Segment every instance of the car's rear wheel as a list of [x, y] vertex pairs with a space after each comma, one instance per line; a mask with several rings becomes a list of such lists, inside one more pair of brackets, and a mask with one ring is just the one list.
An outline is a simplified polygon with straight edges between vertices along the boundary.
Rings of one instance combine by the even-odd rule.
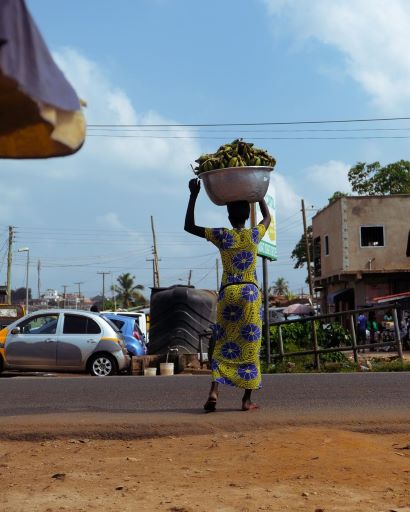
[[91, 358], [89, 362], [89, 371], [92, 376], [103, 377], [114, 375], [118, 372], [117, 364], [113, 356], [106, 354], [97, 354]]

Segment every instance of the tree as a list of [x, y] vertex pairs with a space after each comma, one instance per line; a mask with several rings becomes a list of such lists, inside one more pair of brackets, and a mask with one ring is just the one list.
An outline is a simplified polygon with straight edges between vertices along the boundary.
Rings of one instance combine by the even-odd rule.
[[282, 296], [286, 295], [289, 291], [289, 283], [282, 277], [278, 277], [271, 288], [269, 289], [269, 293], [271, 293], [274, 295], [282, 295]]
[[[306, 264], [307, 267], [307, 256], [306, 239], [303, 233], [301, 237], [297, 243], [291, 254], [291, 258], [295, 260], [294, 269], [302, 268]], [[310, 260], [311, 264], [310, 267], [310, 271], [314, 276], [314, 269], [313, 262], [314, 264], [313, 251], [313, 230], [311, 225], [307, 227], [307, 235], [308, 243], [310, 254]], [[310, 281], [308, 276], [305, 280], [307, 284]], [[309, 271], [307, 275], [309, 276]]]
[[121, 302], [123, 308], [128, 308], [132, 305], [145, 304], [146, 300], [142, 293], [138, 290], [143, 290], [145, 286], [138, 284], [134, 283], [135, 276], [133, 276], [129, 273], [125, 273], [117, 277], [118, 285], [114, 285], [113, 289], [117, 295], [117, 299]]
[[350, 194], [339, 191], [335, 191], [332, 196], [329, 198], [328, 199], [329, 204], [338, 199], [342, 197], [345, 197], [349, 195]]
[[360, 195], [379, 195], [402, 194], [410, 194], [410, 161], [401, 160], [382, 167], [380, 163], [376, 161], [370, 164], [363, 162], [359, 162], [349, 170], [348, 179], [352, 186], [352, 190]]
[[[297, 243], [291, 254], [291, 258], [295, 260], [294, 269], [301, 268], [307, 263], [307, 259], [306, 242], [304, 234], [302, 234], [301, 238]], [[312, 227], [311, 225], [307, 227], [307, 233], [308, 243], [310, 251], [310, 259], [312, 263], [313, 261]]]
[[[26, 298], [26, 287], [22, 287], [11, 291], [11, 297], [12, 303], [24, 301]], [[28, 288], [28, 299], [32, 301], [32, 292], [31, 288]]]

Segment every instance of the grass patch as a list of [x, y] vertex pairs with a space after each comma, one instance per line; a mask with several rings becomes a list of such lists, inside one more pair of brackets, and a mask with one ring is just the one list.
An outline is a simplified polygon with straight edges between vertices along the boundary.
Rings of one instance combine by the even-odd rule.
[[376, 372], [389, 372], [406, 371], [410, 371], [410, 361], [406, 361], [402, 362], [399, 358], [391, 361], [386, 361], [386, 360], [374, 358], [370, 360], [371, 366], [371, 371]]
[[[359, 365], [345, 357], [343, 353], [332, 353], [332, 356], [336, 355], [332, 361], [330, 358], [320, 358], [321, 373], [348, 373], [360, 371], [373, 372], [387, 372], [410, 371], [410, 361], [406, 361], [402, 362], [400, 359], [388, 360], [380, 358], [371, 358], [364, 361], [360, 361]], [[295, 356], [286, 358], [282, 361], [275, 362], [269, 365], [265, 362], [261, 360], [261, 367], [262, 373], [318, 373], [313, 364], [313, 356]]]

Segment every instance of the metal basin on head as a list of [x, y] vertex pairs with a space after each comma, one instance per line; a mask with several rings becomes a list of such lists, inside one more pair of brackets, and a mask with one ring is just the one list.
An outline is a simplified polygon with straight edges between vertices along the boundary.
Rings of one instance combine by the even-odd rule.
[[251, 203], [257, 202], [261, 200], [265, 197], [269, 185], [270, 177], [273, 167], [263, 166], [250, 166], [246, 167], [233, 167], [208, 171], [202, 173], [198, 176], [203, 182], [205, 190], [211, 201], [217, 205], [225, 205], [230, 202], [245, 200]]

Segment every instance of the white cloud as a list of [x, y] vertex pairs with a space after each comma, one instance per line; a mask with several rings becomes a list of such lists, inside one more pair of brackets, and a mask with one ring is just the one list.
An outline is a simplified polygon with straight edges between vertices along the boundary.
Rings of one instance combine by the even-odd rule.
[[13, 212], [17, 206], [23, 210], [26, 210], [27, 195], [26, 195], [23, 187], [11, 185], [12, 186], [2, 187], [2, 199], [0, 203], [0, 216], [4, 222], [9, 220], [12, 216]]
[[[92, 174], [110, 176], [113, 172], [118, 180], [120, 172], [124, 177], [141, 171], [145, 172], [144, 181], [159, 182], [171, 176], [178, 178], [189, 177], [189, 163], [194, 161], [201, 152], [197, 143], [193, 140], [173, 137], [191, 136], [192, 132], [187, 129], [175, 129], [162, 135], [170, 138], [156, 139], [152, 131], [148, 131], [126, 128], [116, 133], [113, 128], [102, 130], [88, 129], [86, 144], [78, 156], [88, 161], [87, 174]], [[56, 61], [76, 90], [79, 96], [87, 102], [85, 113], [88, 124], [130, 125], [135, 124], [177, 124], [177, 121], [165, 118], [150, 108], [138, 112], [126, 92], [113, 85], [97, 64], [72, 48], [66, 48], [53, 54]], [[95, 137], [98, 133], [104, 137]]]
[[121, 220], [119, 215], [115, 212], [108, 212], [104, 214], [96, 216], [96, 224], [105, 229], [110, 230], [126, 233], [130, 238], [130, 243], [141, 243], [144, 245], [149, 245], [149, 243], [145, 237], [140, 233], [130, 228], [125, 224]]
[[297, 193], [291, 183], [282, 175], [275, 172], [272, 175], [272, 179], [275, 190], [276, 197], [277, 213], [280, 216], [288, 216], [294, 213], [300, 209], [300, 205], [301, 197]]
[[296, 38], [317, 40], [324, 44], [333, 46], [343, 54], [347, 73], [369, 94], [377, 107], [387, 113], [400, 112], [401, 108], [410, 105], [410, 53], [408, 49], [410, 45], [410, 5], [408, 0], [263, 0], [275, 21], [275, 26], [278, 26], [278, 18], [282, 18], [279, 26], [283, 26], [283, 20], [287, 20]]
[[323, 199], [325, 195], [331, 196], [335, 191], [347, 192], [351, 192], [351, 186], [347, 177], [350, 165], [340, 161], [330, 160], [330, 161], [320, 164], [313, 165], [303, 170], [303, 175], [306, 181], [311, 184], [314, 188], [309, 190], [316, 192], [312, 194], [316, 197], [321, 196]]

